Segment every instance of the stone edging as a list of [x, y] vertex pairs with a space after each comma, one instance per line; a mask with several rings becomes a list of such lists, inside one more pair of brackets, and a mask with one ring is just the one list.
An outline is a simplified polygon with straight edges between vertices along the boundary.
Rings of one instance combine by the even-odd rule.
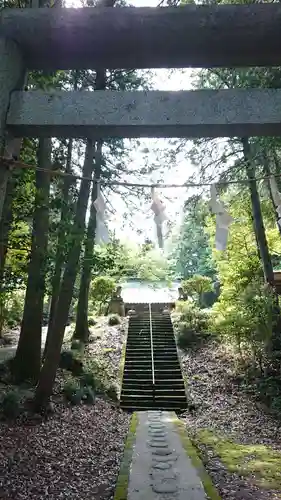
[[174, 337], [176, 346], [177, 354], [183, 380], [187, 402], [188, 408], [192, 403], [192, 401], [189, 392], [189, 388], [187, 378], [184, 374], [182, 358], [182, 350], [178, 347], [177, 338], [177, 334], [176, 329], [172, 320], [172, 315], [170, 315], [171, 322], [172, 324]]
[[138, 424], [138, 418], [136, 413], [133, 413], [131, 420], [129, 429], [124, 449], [124, 452], [122, 462], [120, 468], [117, 482], [114, 496], [114, 500], [126, 500], [127, 496], [131, 464], [133, 452], [133, 446], [135, 442], [136, 436], [136, 431]]
[[121, 392], [122, 388], [123, 376], [124, 371], [126, 354], [126, 350], [128, 335], [129, 324], [128, 323], [126, 337], [123, 344], [122, 348], [121, 355], [119, 370], [119, 398], [120, 400]]
[[176, 428], [181, 441], [183, 447], [191, 461], [193, 465], [196, 469], [203, 485], [205, 492], [210, 500], [221, 500], [221, 497], [213, 484], [212, 480], [205, 468], [202, 461], [199, 456], [196, 448], [188, 436], [184, 423], [180, 421], [176, 416], [173, 422]]

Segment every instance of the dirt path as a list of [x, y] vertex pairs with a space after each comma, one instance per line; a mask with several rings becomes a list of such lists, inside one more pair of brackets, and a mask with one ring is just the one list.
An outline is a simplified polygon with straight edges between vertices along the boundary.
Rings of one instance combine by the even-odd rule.
[[195, 404], [195, 411], [187, 412], [183, 417], [189, 431], [192, 435], [200, 449], [207, 469], [212, 477], [220, 492], [222, 500], [273, 500], [281, 498], [281, 437], [280, 422], [276, 420], [261, 408], [257, 404], [234, 377], [234, 367], [233, 362], [223, 349], [215, 344], [187, 353], [181, 353], [183, 372], [187, 379], [189, 390]]

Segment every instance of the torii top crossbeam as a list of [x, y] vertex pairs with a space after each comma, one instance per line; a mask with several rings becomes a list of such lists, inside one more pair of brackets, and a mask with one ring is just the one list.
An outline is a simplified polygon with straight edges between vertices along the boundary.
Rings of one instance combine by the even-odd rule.
[[252, 4], [250, 5], [188, 6], [173, 8], [109, 8], [53, 9], [4, 9], [0, 15], [0, 37], [6, 37], [17, 42], [23, 52], [28, 69], [54, 70], [58, 69], [147, 68], [205, 67], [266, 66], [281, 64], [281, 4]]

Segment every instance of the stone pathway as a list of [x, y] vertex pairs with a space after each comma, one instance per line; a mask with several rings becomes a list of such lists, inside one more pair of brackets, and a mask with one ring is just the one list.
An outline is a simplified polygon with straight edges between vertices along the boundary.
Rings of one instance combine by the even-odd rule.
[[193, 466], [182, 445], [181, 440], [176, 427], [173, 422], [176, 417], [175, 412], [159, 411], [137, 412], [138, 423], [129, 480], [127, 500], [206, 500], [207, 498], [202, 484], [197, 472]]

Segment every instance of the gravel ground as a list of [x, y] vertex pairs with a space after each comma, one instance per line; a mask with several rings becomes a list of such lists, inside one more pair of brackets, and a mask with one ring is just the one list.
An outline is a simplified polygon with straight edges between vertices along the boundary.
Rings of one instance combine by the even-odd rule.
[[10, 423], [2, 423], [0, 430], [0, 498], [4, 500], [46, 500], [108, 500], [113, 499], [115, 485], [117, 478], [126, 435], [129, 423], [129, 416], [106, 402], [98, 399], [95, 406], [87, 406], [68, 408], [58, 405], [52, 418], [42, 422], [30, 421]]
[[[186, 353], [181, 352], [183, 374], [187, 377], [190, 393], [195, 403], [195, 411], [186, 413], [182, 417], [186, 423], [189, 432], [195, 436], [198, 430], [204, 428], [214, 430], [241, 444], [265, 444], [281, 452], [281, 435], [280, 422], [276, 420], [253, 400], [236, 381], [234, 375], [234, 365], [233, 360], [222, 347], [214, 343], [196, 351], [190, 351]], [[200, 446], [206, 467], [213, 479], [214, 484], [218, 487], [222, 500], [273, 500], [281, 498], [281, 491], [271, 490], [259, 487], [254, 477], [246, 476], [242, 477], [235, 473], [228, 472], [212, 449], [201, 444]]]

